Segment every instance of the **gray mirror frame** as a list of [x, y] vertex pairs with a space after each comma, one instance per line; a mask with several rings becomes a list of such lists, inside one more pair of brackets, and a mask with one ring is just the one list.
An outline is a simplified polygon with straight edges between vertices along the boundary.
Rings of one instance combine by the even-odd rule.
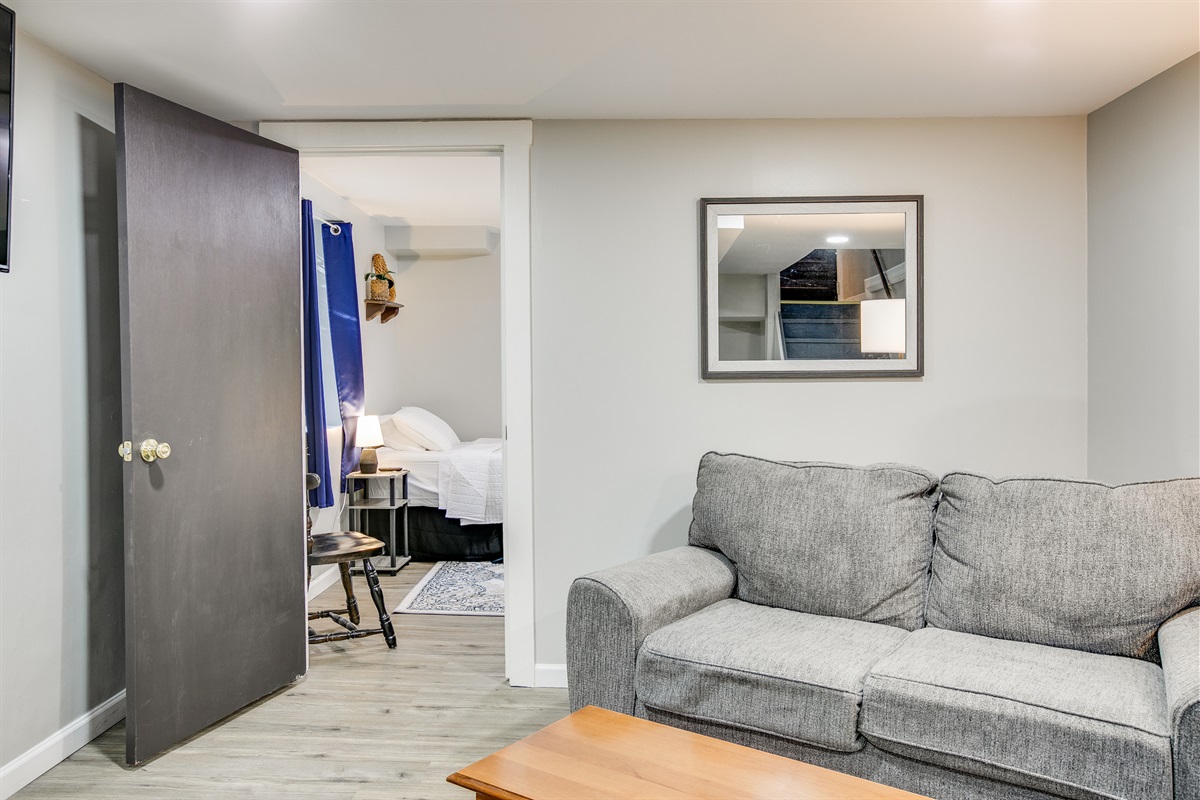
[[[890, 195], [886, 196], [840, 196], [749, 198], [704, 198], [699, 201], [701, 360], [701, 375], [704, 380], [744, 380], [878, 378], [918, 378], [924, 376], [923, 337], [924, 292], [923, 287], [923, 195]], [[862, 360], [813, 360], [786, 362], [720, 361], [715, 343], [716, 291], [712, 288], [717, 272], [715, 263], [710, 265], [710, 254], [716, 257], [716, 217], [718, 213], [734, 214], [751, 213], [745, 206], [796, 206], [797, 213], [820, 213], [814, 208], [842, 204], [874, 205], [893, 204], [898, 207], [892, 210], [915, 211], [911, 219], [906, 215], [906, 249], [913, 248], [913, 292], [905, 299], [910, 301], [911, 323], [908, 327], [908, 339], [912, 345], [905, 359], [870, 361], [880, 367], [864, 369]], [[760, 364], [780, 364], [779, 368], [768, 370], [761, 368]], [[738, 365], [726, 367], [721, 364]]]

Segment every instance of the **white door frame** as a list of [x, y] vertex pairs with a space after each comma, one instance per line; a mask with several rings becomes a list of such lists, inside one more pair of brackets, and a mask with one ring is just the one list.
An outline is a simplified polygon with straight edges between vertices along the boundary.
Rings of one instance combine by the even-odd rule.
[[[539, 686], [535, 652], [535, 623], [532, 428], [530, 225], [530, 174], [531, 121], [461, 121], [261, 122], [260, 135], [299, 150], [302, 155], [331, 154], [447, 153], [476, 152], [498, 154], [501, 159], [502, 181], [501, 259], [502, 416], [504, 428], [504, 551], [506, 572], [505, 589], [505, 674], [512, 686]], [[542, 674], [542, 685], [563, 685], [557, 675]]]

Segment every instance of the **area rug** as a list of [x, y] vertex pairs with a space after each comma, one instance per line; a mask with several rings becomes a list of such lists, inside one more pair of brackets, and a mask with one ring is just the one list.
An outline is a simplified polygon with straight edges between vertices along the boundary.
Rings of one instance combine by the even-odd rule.
[[480, 562], [439, 561], [409, 593], [395, 610], [397, 613], [504, 616], [504, 565]]

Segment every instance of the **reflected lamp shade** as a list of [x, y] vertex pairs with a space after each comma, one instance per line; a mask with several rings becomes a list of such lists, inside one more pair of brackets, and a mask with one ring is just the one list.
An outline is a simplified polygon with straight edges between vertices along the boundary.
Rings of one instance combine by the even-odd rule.
[[883, 299], [881, 300], [865, 300], [860, 303], [861, 325], [860, 337], [861, 351], [865, 353], [904, 353], [906, 349], [906, 315], [904, 299]]
[[359, 418], [355, 438], [355, 446], [363, 449], [360, 459], [360, 472], [367, 474], [376, 472], [378, 468], [378, 458], [374, 448], [384, 445], [379, 419], [377, 415], [365, 415]]

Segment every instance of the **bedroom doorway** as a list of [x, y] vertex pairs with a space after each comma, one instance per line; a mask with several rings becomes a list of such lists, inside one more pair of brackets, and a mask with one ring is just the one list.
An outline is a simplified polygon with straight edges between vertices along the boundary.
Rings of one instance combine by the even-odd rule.
[[[383, 445], [373, 451], [381, 473], [407, 469], [407, 507], [402, 511], [366, 510], [367, 527], [356, 527], [391, 541], [406, 526], [408, 553], [417, 562], [476, 562], [502, 559], [503, 488], [501, 362], [501, 171], [498, 153], [419, 153], [352, 155], [304, 155], [300, 162], [302, 195], [313, 203], [314, 222], [326, 226], [314, 239], [317, 297], [323, 302], [324, 248], [348, 236], [353, 245], [358, 303], [364, 390], [361, 412], [378, 420]], [[332, 348], [322, 334], [326, 427], [340, 428]], [[390, 499], [400, 485], [381, 478], [363, 481], [371, 501]], [[318, 533], [342, 517], [331, 509], [318, 520]], [[381, 293], [392, 306], [368, 303], [367, 286]], [[428, 596], [450, 579], [443, 576], [425, 590]], [[393, 570], [390, 557], [375, 565], [385, 571]], [[322, 333], [329, 309], [321, 302]], [[327, 225], [341, 222], [338, 235]]]
[[[370, 171], [385, 158], [430, 159], [448, 159], [447, 163], [493, 163], [499, 190], [499, 217], [494, 238], [498, 239], [498, 279], [497, 292], [498, 338], [499, 432], [503, 450], [505, 594], [505, 674], [512, 686], [563, 686], [566, 678], [556, 670], [538, 671], [534, 651], [534, 625], [531, 398], [529, 275], [529, 149], [533, 126], [527, 122], [442, 122], [262, 123], [261, 134], [300, 150], [302, 170], [311, 158], [315, 173], [337, 161], [349, 168]], [[434, 270], [423, 278], [434, 284], [448, 275], [436, 276], [437, 261], [452, 259], [455, 250], [488, 249], [488, 225], [434, 225], [408, 225], [409, 247], [397, 243], [400, 232], [392, 231], [393, 250], [412, 257], [395, 259], [386, 246], [387, 232], [382, 231], [375, 240], [386, 245], [378, 251], [355, 231], [356, 264], [381, 251], [393, 269], [407, 270], [410, 277]], [[376, 319], [363, 323], [364, 369], [366, 373], [367, 413], [387, 414], [397, 409], [372, 408], [372, 363], [380, 363], [386, 356], [387, 328]], [[336, 202], [347, 197], [331, 190], [325, 213], [344, 217], [346, 209]], [[486, 438], [484, 423], [470, 423], [461, 438]], [[460, 227], [458, 241], [444, 239], [448, 231], [431, 229]], [[379, 378], [380, 397], [385, 396], [390, 378]], [[426, 401], [424, 407], [437, 414], [436, 402]], [[414, 400], [405, 400], [403, 405], [421, 405]], [[481, 252], [465, 258], [487, 258]], [[419, 220], [391, 220], [400, 223]]]

